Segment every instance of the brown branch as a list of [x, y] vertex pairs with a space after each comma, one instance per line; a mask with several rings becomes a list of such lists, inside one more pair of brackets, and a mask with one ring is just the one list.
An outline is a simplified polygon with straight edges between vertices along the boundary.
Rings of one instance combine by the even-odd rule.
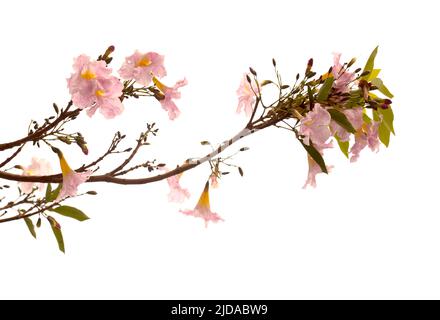
[[11, 156], [6, 159], [1, 163], [0, 164], [0, 168], [2, 168], [4, 166], [16, 157], [21, 151], [26, 143], [23, 143]]
[[42, 137], [50, 130], [56, 127], [60, 123], [64, 120], [70, 117], [74, 117], [80, 113], [81, 109], [77, 109], [73, 111], [68, 111], [72, 105], [72, 101], [70, 101], [67, 106], [65, 110], [52, 122], [47, 125], [40, 128], [33, 133], [27, 136], [17, 140], [7, 143], [0, 144], [0, 151], [6, 150], [15, 147], [19, 146], [27, 142], [40, 140], [39, 139]]

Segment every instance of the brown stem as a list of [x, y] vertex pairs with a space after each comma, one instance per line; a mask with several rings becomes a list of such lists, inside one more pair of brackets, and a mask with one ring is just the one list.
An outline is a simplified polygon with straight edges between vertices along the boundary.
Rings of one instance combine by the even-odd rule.
[[79, 109], [72, 111], [68, 111], [72, 105], [72, 101], [70, 101], [63, 113], [60, 114], [56, 120], [49, 124], [40, 128], [33, 133], [27, 136], [17, 140], [8, 143], [0, 144], [0, 151], [6, 150], [15, 147], [19, 146], [27, 142], [40, 140], [39, 139], [43, 136], [50, 130], [54, 128], [61, 122], [69, 117], [73, 117], [79, 114], [81, 110]]

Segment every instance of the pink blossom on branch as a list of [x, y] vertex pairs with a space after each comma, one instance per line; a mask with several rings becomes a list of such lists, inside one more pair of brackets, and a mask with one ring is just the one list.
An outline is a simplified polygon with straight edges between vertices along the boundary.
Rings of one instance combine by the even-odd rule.
[[188, 84], [187, 80], [185, 79], [179, 81], [172, 87], [168, 87], [161, 82], [155, 77], [153, 77], [153, 81], [157, 88], [163, 93], [164, 97], [161, 99], [159, 101], [163, 109], [167, 111], [170, 120], [174, 120], [180, 115], [180, 111], [175, 103], [172, 99], [180, 99], [181, 95], [179, 88]]
[[313, 110], [308, 112], [305, 117], [301, 119], [300, 124], [299, 134], [303, 136], [303, 141], [305, 145], [310, 145], [310, 139], [315, 146], [324, 145], [331, 135], [331, 132], [329, 127], [331, 119], [329, 112], [323, 108], [320, 104], [316, 103]]
[[154, 52], [149, 52], [145, 54], [138, 51], [137, 50], [134, 54], [126, 58], [124, 63], [120, 69], [119, 73], [123, 79], [128, 80], [134, 79], [135, 81], [144, 86], [146, 86], [150, 84], [152, 80], [153, 76], [161, 78], [167, 75], [166, 70], [164, 66], [164, 56], [158, 54]]
[[355, 135], [355, 142], [350, 151], [351, 157], [349, 162], [356, 162], [358, 159], [361, 151], [367, 146], [373, 151], [378, 152], [380, 143], [378, 134], [378, 130], [380, 122], [373, 121], [372, 123], [365, 123], [362, 127]]
[[[170, 188], [170, 191], [168, 195], [168, 198], [170, 202], [174, 202], [181, 203], [186, 199], [190, 197], [190, 194], [188, 190], [180, 185], [180, 179], [182, 175], [183, 174], [178, 174], [171, 177], [167, 178], [167, 182]], [[167, 169], [163, 169], [167, 171], [169, 170]]]
[[[307, 154], [308, 163], [309, 167], [307, 179], [303, 187], [304, 189], [309, 185], [314, 188], [316, 187], [316, 175], [322, 172], [321, 168], [309, 154]], [[314, 145], [315, 149], [322, 155], [323, 155], [323, 150], [326, 148], [332, 148], [333, 146], [331, 141], [330, 143], [318, 145]], [[327, 172], [331, 172], [329, 171], [334, 167], [332, 166], [326, 166]]]
[[340, 62], [341, 53], [334, 53], [334, 64], [332, 68], [332, 72], [335, 80], [333, 84], [333, 87], [339, 91], [345, 93], [349, 91], [349, 84], [355, 79], [356, 75], [354, 73], [348, 72], [346, 69], [344, 72], [343, 66]]
[[58, 154], [61, 169], [63, 178], [62, 187], [58, 196], [55, 201], [60, 201], [65, 198], [69, 196], [75, 196], [77, 193], [78, 186], [88, 180], [92, 173], [92, 171], [88, 170], [80, 173], [76, 172], [70, 168], [61, 151], [55, 148], [52, 149]]
[[104, 61], [92, 61], [87, 55], [81, 55], [76, 58], [73, 66], [74, 72], [67, 80], [68, 86], [72, 99], [74, 105], [81, 109], [87, 109], [87, 115], [92, 116], [98, 108], [105, 118], [112, 118], [122, 113], [123, 109], [122, 103], [119, 98], [122, 94], [123, 86], [117, 78], [111, 75], [112, 70], [108, 67]]
[[247, 78], [248, 74], [244, 73], [239, 87], [236, 92], [238, 96], [238, 100], [239, 100], [236, 112], [239, 113], [243, 111], [249, 118], [252, 114], [255, 105], [256, 99], [254, 92], [258, 93], [258, 89], [255, 80], [251, 80], [252, 85], [248, 82]]
[[211, 211], [209, 197], [209, 181], [207, 181], [203, 191], [196, 206], [193, 210], [179, 210], [184, 214], [193, 216], [198, 218], [202, 218], [205, 222], [205, 227], [207, 227], [209, 222], [217, 223], [219, 221], [224, 221], [218, 214]]
[[[356, 107], [351, 109], [345, 109], [341, 112], [347, 117], [347, 119], [352, 125], [355, 130], [359, 130], [362, 126], [363, 122], [363, 109], [360, 107]], [[338, 136], [339, 139], [344, 142], [349, 140], [350, 132], [347, 131], [335, 121], [331, 119], [330, 128], [333, 136]]]
[[[23, 176], [38, 176], [47, 175], [52, 173], [52, 169], [50, 163], [44, 159], [40, 159], [33, 157], [30, 165], [23, 168]], [[38, 187], [39, 191], [44, 190], [46, 184], [42, 183], [24, 182], [19, 182], [19, 186], [23, 193], [28, 193], [32, 192], [34, 186]]]

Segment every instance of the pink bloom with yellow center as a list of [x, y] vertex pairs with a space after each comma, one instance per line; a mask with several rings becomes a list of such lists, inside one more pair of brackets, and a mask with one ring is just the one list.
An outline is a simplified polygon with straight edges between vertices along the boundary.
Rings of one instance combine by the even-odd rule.
[[329, 127], [331, 119], [329, 112], [323, 108], [322, 108], [320, 104], [316, 103], [313, 110], [308, 112], [305, 117], [301, 119], [300, 123], [300, 127], [299, 134], [304, 136], [303, 139], [304, 144], [310, 145], [310, 139], [315, 146], [320, 145], [324, 145], [331, 135], [331, 132]]
[[[322, 173], [321, 167], [317, 164], [309, 154], [307, 154], [309, 169], [307, 179], [303, 187], [304, 189], [309, 185], [314, 188], [316, 187], [316, 175], [320, 173]], [[323, 150], [326, 148], [331, 148], [333, 143], [329, 142], [331, 143], [320, 145], [316, 145], [315, 147], [320, 154], [323, 155]], [[329, 171], [334, 167], [332, 166], [326, 166], [327, 172], [331, 172]]]
[[167, 182], [170, 188], [170, 191], [168, 195], [168, 198], [170, 202], [174, 202], [181, 203], [186, 199], [190, 197], [190, 194], [188, 190], [180, 185], [180, 179], [182, 175], [183, 174], [178, 174], [171, 177], [167, 178]]
[[56, 200], [54, 201], [60, 201], [65, 198], [69, 196], [75, 196], [77, 193], [78, 186], [88, 180], [92, 173], [93, 172], [89, 170], [79, 173], [71, 169], [60, 150], [54, 148], [54, 150], [58, 155], [63, 178], [62, 187]]
[[210, 175], [210, 181], [211, 187], [216, 188], [218, 188], [219, 184], [218, 180], [218, 176], [214, 173]]
[[217, 223], [219, 221], [224, 221], [218, 214], [211, 211], [209, 197], [209, 181], [207, 181], [204, 189], [194, 210], [180, 210], [182, 213], [196, 217], [201, 218], [205, 221], [205, 227], [207, 227], [209, 222]]
[[[363, 112], [361, 107], [358, 107], [350, 109], [345, 109], [342, 111], [347, 118], [348, 121], [352, 124], [353, 128], [357, 131], [362, 127], [363, 121]], [[338, 136], [339, 139], [344, 142], [348, 141], [350, 136], [350, 132], [346, 131], [343, 127], [333, 120], [332, 120], [330, 124], [330, 128], [333, 136]]]
[[372, 123], [364, 124], [361, 129], [355, 135], [355, 143], [350, 150], [351, 155], [350, 162], [356, 162], [358, 159], [361, 151], [367, 146], [373, 151], [378, 152], [380, 143], [378, 133], [380, 122], [373, 121]]
[[181, 95], [179, 88], [188, 84], [187, 80], [185, 79], [179, 81], [172, 87], [167, 87], [155, 77], [152, 77], [153, 81], [156, 87], [162, 92], [164, 96], [159, 101], [163, 109], [167, 111], [170, 120], [174, 120], [180, 115], [180, 111], [177, 107], [173, 99], [180, 99]]
[[112, 70], [108, 67], [104, 61], [92, 61], [87, 55], [81, 55], [76, 58], [73, 66], [74, 72], [67, 81], [73, 104], [82, 109], [86, 109], [90, 108], [87, 113], [91, 117], [99, 107], [101, 113], [107, 118], [112, 118], [122, 113], [123, 109], [122, 103], [119, 98], [122, 94], [123, 86], [117, 78], [111, 75]]
[[[22, 176], [39, 176], [51, 174], [52, 172], [51, 166], [49, 162], [43, 159], [40, 159], [33, 157], [30, 165], [23, 168]], [[24, 182], [19, 182], [19, 186], [23, 193], [31, 193], [34, 186], [38, 187], [39, 192], [45, 189], [46, 184], [42, 183]]]
[[249, 117], [251, 116], [255, 105], [256, 97], [253, 90], [258, 94], [258, 89], [257, 85], [253, 79], [252, 81], [252, 85], [248, 82], [247, 78], [248, 74], [244, 73], [239, 87], [236, 92], [238, 96], [238, 100], [239, 100], [236, 112], [239, 113], [243, 111]]
[[166, 70], [164, 66], [164, 56], [158, 54], [154, 52], [149, 52], [145, 54], [138, 51], [137, 50], [134, 54], [126, 58], [124, 63], [120, 69], [119, 73], [123, 79], [128, 80], [134, 79], [135, 81], [144, 86], [146, 86], [150, 84], [154, 75], [159, 78], [166, 76]]
[[355, 78], [355, 74], [347, 71], [343, 71], [343, 67], [340, 62], [341, 53], [334, 53], [334, 64], [332, 70], [333, 75], [335, 79], [333, 85], [333, 87], [339, 91], [344, 93], [349, 91], [349, 85]]

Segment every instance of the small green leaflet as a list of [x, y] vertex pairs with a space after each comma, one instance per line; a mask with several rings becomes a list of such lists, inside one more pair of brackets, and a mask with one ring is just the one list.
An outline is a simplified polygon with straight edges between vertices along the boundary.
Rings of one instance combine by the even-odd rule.
[[377, 78], [377, 77], [379, 74], [381, 70], [382, 69], [373, 69], [369, 75], [368, 76], [368, 80], [370, 81], [376, 78]]
[[24, 220], [31, 234], [35, 239], [37, 238], [33, 222], [32, 221], [29, 217], [25, 217]]
[[330, 114], [332, 119], [345, 129], [347, 131], [354, 134], [356, 131], [345, 115], [345, 114], [341, 112], [336, 109], [327, 109], [327, 110]]
[[53, 201], [57, 198], [60, 191], [61, 191], [62, 185], [63, 184], [59, 184], [57, 188], [56, 189], [52, 191], [52, 188], [50, 184], [48, 184], [46, 190], [46, 203], [52, 202]]
[[326, 101], [327, 99], [333, 84], [334, 80], [334, 78], [332, 77], [330, 77], [326, 79], [320, 89], [316, 97], [316, 100], [321, 101]]
[[389, 90], [383, 83], [383, 82], [380, 78], [376, 78], [372, 80], [371, 79], [371, 83], [378, 88], [379, 91], [387, 97], [391, 99], [394, 97], [392, 93]]
[[311, 109], [312, 108], [314, 104], [314, 100], [313, 93], [310, 87], [311, 86], [307, 86], [308, 95], [309, 99], [309, 104]]
[[58, 213], [58, 214], [75, 219], [79, 221], [84, 221], [89, 219], [90, 218], [86, 215], [80, 210], [76, 208], [69, 206], [60, 206], [52, 209], [50, 210]]
[[328, 172], [323, 158], [320, 153], [316, 150], [312, 143], [309, 145], [304, 144], [302, 140], [299, 139], [300, 142], [307, 152], [312, 158], [320, 167], [322, 172], [328, 174]]
[[367, 71], [371, 72], [363, 77], [362, 78], [367, 80], [368, 78], [369, 80], [370, 75], [373, 70], [374, 66], [374, 61], [378, 51], [378, 45], [372, 52], [369, 57], [363, 70], [363, 72]]
[[65, 249], [63, 237], [61, 230], [61, 226], [59, 224], [53, 217], [49, 216], [47, 218], [51, 226], [51, 228], [57, 241], [58, 246], [60, 251], [64, 253], [65, 253]]
[[341, 141], [338, 136], [335, 135], [335, 139], [336, 139], [342, 153], [348, 158], [349, 158], [349, 152], [348, 154], [349, 146], [349, 141], [344, 141], [346, 142]]

